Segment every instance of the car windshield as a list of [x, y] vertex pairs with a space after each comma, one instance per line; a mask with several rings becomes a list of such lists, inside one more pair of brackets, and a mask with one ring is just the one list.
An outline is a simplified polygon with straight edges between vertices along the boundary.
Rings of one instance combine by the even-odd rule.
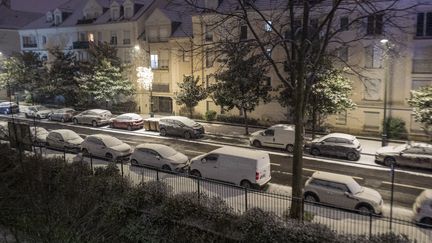
[[81, 138], [79, 135], [72, 131], [64, 131], [62, 135], [63, 137], [66, 141], [71, 140], [73, 140]]
[[181, 122], [185, 125], [191, 127], [197, 124], [196, 122], [188, 118], [184, 117], [177, 117], [176, 119]]
[[353, 181], [347, 184], [350, 190], [353, 194], [356, 194], [363, 191], [363, 187], [359, 185], [356, 181], [353, 180]]
[[177, 152], [177, 151], [169, 147], [165, 147], [165, 146], [158, 149], [158, 151], [162, 156], [163, 157], [168, 158], [166, 157], [170, 157], [176, 154]]
[[36, 106], [33, 108], [37, 111], [46, 110], [48, 110], [48, 108], [43, 106]]
[[398, 145], [393, 147], [396, 152], [401, 152], [410, 146], [406, 144], [402, 144], [404, 145]]
[[108, 138], [103, 139], [104, 144], [108, 147], [112, 147], [120, 145], [123, 143], [122, 141], [116, 138], [112, 137], [108, 137]]

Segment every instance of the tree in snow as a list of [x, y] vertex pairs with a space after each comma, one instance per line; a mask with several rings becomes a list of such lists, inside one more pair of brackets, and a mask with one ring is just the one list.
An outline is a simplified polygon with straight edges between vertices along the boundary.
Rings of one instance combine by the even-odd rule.
[[408, 101], [409, 105], [413, 108], [415, 116], [415, 121], [422, 123], [425, 133], [430, 137], [432, 137], [432, 86], [427, 86], [421, 88], [417, 90], [411, 90], [411, 97]]
[[189, 117], [192, 118], [193, 112], [194, 107], [198, 105], [199, 102], [207, 98], [208, 96], [207, 90], [199, 83], [199, 77], [195, 78], [192, 76], [184, 76], [182, 83], [177, 83], [180, 89], [178, 93], [175, 98], [177, 105], [185, 105], [189, 112]]

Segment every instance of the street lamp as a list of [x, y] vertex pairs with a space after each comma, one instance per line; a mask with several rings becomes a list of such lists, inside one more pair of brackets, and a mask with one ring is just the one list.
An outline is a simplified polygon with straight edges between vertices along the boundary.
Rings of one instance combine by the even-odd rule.
[[138, 77], [137, 81], [141, 86], [144, 89], [149, 91], [149, 112], [151, 117], [153, 117], [153, 110], [152, 95], [152, 91], [153, 73], [150, 67], [137, 67], [136, 69], [137, 73], [137, 77]]
[[383, 110], [383, 119], [382, 140], [382, 147], [387, 146], [387, 101], [388, 83], [389, 73], [388, 75], [389, 69], [389, 58], [388, 54], [389, 50], [389, 40], [387, 39], [381, 39], [380, 41], [383, 46], [384, 44], [384, 89]]

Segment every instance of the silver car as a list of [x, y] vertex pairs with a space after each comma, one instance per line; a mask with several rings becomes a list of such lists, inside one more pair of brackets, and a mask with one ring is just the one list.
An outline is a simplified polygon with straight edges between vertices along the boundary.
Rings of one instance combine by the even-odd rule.
[[49, 133], [46, 129], [41, 127], [37, 127], [31, 126], [30, 129], [31, 139], [33, 144], [37, 146], [42, 146], [46, 144], [46, 140]]
[[83, 141], [83, 140], [78, 134], [71, 130], [67, 129], [56, 129], [58, 130], [53, 130], [47, 135], [46, 142], [46, 146], [51, 148], [64, 150], [65, 149], [69, 151], [78, 151], [80, 150], [80, 146]]
[[340, 157], [344, 157], [351, 161], [359, 160], [361, 155], [360, 153], [362, 149], [360, 143], [356, 137], [348, 134], [340, 133], [332, 133], [319, 138], [315, 139], [311, 142], [305, 145], [306, 149], [310, 149], [310, 154], [314, 156], [325, 155], [335, 156]]
[[43, 119], [48, 118], [53, 111], [50, 109], [44, 106], [40, 105], [35, 105], [37, 106], [30, 106], [28, 107], [26, 112], [25, 113], [25, 117], [28, 118], [32, 118]]
[[90, 135], [85, 138], [81, 145], [81, 150], [84, 155], [92, 155], [92, 156], [105, 158], [111, 160], [116, 160], [128, 157], [131, 153], [131, 147], [127, 144], [116, 138], [108, 135], [100, 134], [93, 134], [95, 135]]
[[413, 167], [427, 169], [432, 169], [432, 145], [425, 143], [412, 143], [410, 144], [405, 144], [397, 146], [388, 146], [378, 149], [375, 155], [375, 162], [383, 164], [387, 166], [391, 166], [392, 164], [397, 165]]
[[71, 121], [74, 115], [76, 115], [77, 112], [73, 109], [69, 108], [64, 108], [62, 109], [58, 109], [53, 111], [51, 115], [49, 116], [49, 120], [55, 121], [59, 121], [64, 122]]
[[130, 158], [131, 165], [144, 165], [159, 168], [170, 171], [181, 170], [188, 165], [189, 158], [185, 155], [168, 146], [160, 144], [141, 144], [136, 147]]
[[362, 213], [366, 213], [381, 214], [382, 212], [383, 201], [381, 195], [375, 190], [365, 187], [360, 186], [352, 177], [338, 174], [316, 171], [306, 182], [304, 190], [304, 197], [306, 201], [323, 203], [347, 209], [356, 210]]
[[112, 114], [110, 111], [101, 109], [90, 109], [92, 110], [87, 110], [80, 113], [72, 118], [73, 123], [76, 124], [86, 124], [94, 126], [92, 127], [97, 127], [97, 126], [109, 124], [112, 116]]

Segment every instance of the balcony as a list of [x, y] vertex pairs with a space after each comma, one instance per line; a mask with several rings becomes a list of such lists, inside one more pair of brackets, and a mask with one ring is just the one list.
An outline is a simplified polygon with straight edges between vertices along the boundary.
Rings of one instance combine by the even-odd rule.
[[169, 38], [170, 37], [161, 37], [157, 36], [153, 37], [149, 36], [148, 38], [148, 42], [153, 43], [164, 42], [168, 42]]
[[413, 59], [412, 73], [420, 73], [418, 74], [425, 73], [432, 73], [432, 59]]
[[170, 92], [170, 86], [169, 84], [157, 83], [153, 83], [152, 88], [152, 90], [153, 92], [168, 93]]
[[73, 49], [88, 49], [89, 47], [89, 41], [77, 41], [73, 42]]
[[157, 62], [153, 61], [151, 63], [151, 68], [154, 70], [168, 70], [169, 68], [169, 60], [158, 60]]
[[23, 43], [23, 48], [36, 48], [37, 47], [37, 43]]

